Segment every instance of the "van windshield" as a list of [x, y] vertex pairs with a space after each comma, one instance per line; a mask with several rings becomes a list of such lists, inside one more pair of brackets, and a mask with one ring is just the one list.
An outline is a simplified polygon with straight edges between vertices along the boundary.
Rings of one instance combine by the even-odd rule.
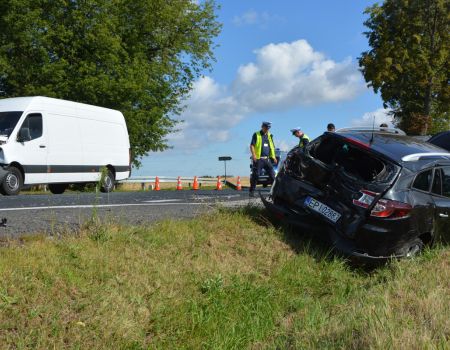
[[20, 118], [23, 113], [24, 112], [18, 111], [13, 111], [9, 112], [0, 112], [0, 136], [5, 136], [9, 137], [14, 129]]

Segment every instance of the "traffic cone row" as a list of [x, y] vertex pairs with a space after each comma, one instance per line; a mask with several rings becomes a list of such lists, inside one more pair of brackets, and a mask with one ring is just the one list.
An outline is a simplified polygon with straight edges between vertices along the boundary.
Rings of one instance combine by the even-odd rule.
[[194, 178], [193, 186], [193, 190], [197, 190], [199, 189], [199, 185], [198, 180], [196, 175]]
[[237, 191], [241, 191], [242, 190], [241, 179], [240, 181], [240, 176], [237, 177], [237, 182], [236, 189]]
[[[158, 176], [156, 176], [155, 181], [154, 189], [155, 191], [159, 191], [161, 190], [160, 185], [160, 180]], [[222, 184], [220, 177], [221, 176], [217, 176], [216, 190], [221, 190], [223, 189]], [[197, 176], [196, 177], [195, 175], [192, 189], [195, 190], [199, 190], [199, 184]], [[241, 180], [239, 175], [237, 178], [237, 183], [236, 188], [237, 192], [242, 190]], [[182, 185], [181, 178], [182, 177], [178, 176], [176, 190], [181, 190], [183, 189]]]
[[217, 176], [217, 179], [216, 190], [222, 190], [222, 184], [220, 178], [220, 176]]
[[176, 190], [182, 190], [182, 188], [181, 177], [179, 176], [178, 175], [177, 182]]

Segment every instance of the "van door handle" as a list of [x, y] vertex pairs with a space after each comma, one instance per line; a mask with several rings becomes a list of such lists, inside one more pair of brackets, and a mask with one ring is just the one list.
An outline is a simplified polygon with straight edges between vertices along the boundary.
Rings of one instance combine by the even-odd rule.
[[438, 215], [442, 218], [447, 218], [450, 216], [446, 213], [441, 213]]
[[41, 145], [38, 147], [42, 148], [46, 148], [46, 146], [45, 145]]

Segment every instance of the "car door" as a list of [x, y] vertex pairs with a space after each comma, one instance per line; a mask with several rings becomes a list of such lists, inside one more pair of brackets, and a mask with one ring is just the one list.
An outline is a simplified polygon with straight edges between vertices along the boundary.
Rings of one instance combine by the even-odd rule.
[[434, 229], [435, 240], [443, 242], [450, 243], [450, 166], [443, 166], [435, 169], [432, 190], [432, 196], [436, 207], [435, 214], [435, 231]]
[[19, 156], [18, 160], [23, 167], [25, 172], [25, 184], [32, 184], [47, 183], [47, 137], [44, 126], [44, 119], [41, 113], [32, 113], [28, 113], [21, 126], [17, 135], [16, 144], [16, 151]]

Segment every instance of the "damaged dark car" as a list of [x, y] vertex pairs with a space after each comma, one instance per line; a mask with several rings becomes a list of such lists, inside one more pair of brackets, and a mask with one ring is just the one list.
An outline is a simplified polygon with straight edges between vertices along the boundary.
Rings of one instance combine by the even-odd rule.
[[291, 150], [277, 176], [269, 197], [262, 198], [266, 208], [278, 218], [311, 232], [325, 233], [336, 250], [344, 255], [366, 261], [382, 261], [392, 258], [409, 257], [418, 253], [427, 245], [437, 241], [450, 242], [450, 153], [439, 147], [407, 136], [397, 129], [344, 129], [335, 133], [326, 133], [311, 142], [304, 150], [297, 148]]

